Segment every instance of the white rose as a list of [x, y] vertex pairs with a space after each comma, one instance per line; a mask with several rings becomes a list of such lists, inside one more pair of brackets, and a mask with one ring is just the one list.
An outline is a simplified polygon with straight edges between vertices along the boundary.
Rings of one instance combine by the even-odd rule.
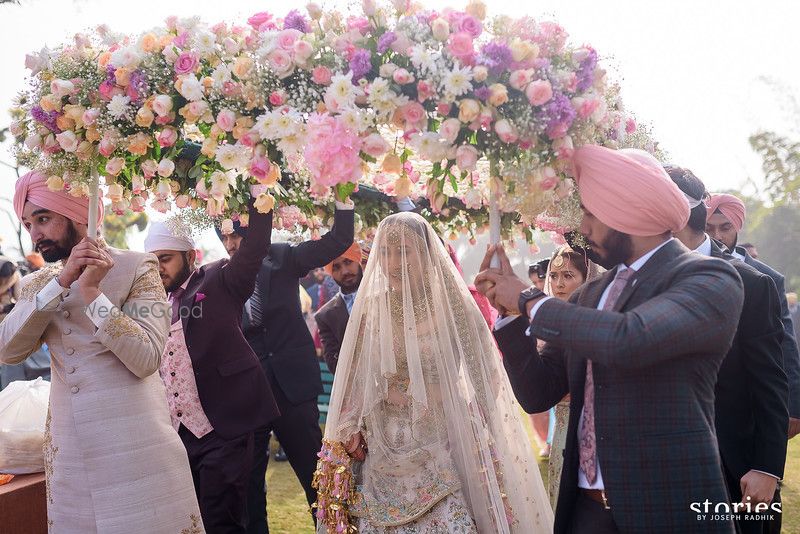
[[[168, 159], [163, 159], [159, 162], [157, 172], [159, 176], [166, 178], [172, 175], [173, 171], [174, 173], [175, 166], [174, 162]], [[160, 182], [160, 184], [165, 182]]]

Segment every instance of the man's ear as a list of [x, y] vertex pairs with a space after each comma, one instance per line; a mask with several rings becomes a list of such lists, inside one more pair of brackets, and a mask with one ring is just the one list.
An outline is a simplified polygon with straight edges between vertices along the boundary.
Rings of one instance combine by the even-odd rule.
[[191, 269], [192, 269], [196, 266], [197, 252], [197, 251], [193, 249], [194, 250], [187, 251], [186, 254], [187, 261]]

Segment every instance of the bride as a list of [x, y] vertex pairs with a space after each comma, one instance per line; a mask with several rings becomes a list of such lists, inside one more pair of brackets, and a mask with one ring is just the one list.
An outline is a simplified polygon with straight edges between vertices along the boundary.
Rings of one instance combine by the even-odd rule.
[[317, 512], [319, 532], [406, 533], [542, 533], [552, 531], [553, 516], [539, 471], [491, 333], [460, 275], [429, 223], [413, 212], [389, 216], [380, 224], [341, 349], [315, 482], [319, 490]]

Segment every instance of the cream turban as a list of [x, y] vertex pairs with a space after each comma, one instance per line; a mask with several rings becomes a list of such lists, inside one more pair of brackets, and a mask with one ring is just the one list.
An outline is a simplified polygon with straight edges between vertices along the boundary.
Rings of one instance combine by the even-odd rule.
[[160, 250], [179, 251], [187, 251], [196, 249], [194, 241], [189, 235], [175, 235], [175, 233], [166, 223], [160, 222], [156, 222], [151, 224], [146, 238], [144, 243], [145, 251], [149, 253]]

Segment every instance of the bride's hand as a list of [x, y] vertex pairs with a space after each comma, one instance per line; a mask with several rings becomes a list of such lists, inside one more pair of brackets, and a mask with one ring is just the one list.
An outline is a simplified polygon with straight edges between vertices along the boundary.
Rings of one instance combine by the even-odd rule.
[[367, 451], [366, 443], [360, 431], [351, 437], [345, 445], [346, 452], [356, 461], [363, 462], [365, 459]]

